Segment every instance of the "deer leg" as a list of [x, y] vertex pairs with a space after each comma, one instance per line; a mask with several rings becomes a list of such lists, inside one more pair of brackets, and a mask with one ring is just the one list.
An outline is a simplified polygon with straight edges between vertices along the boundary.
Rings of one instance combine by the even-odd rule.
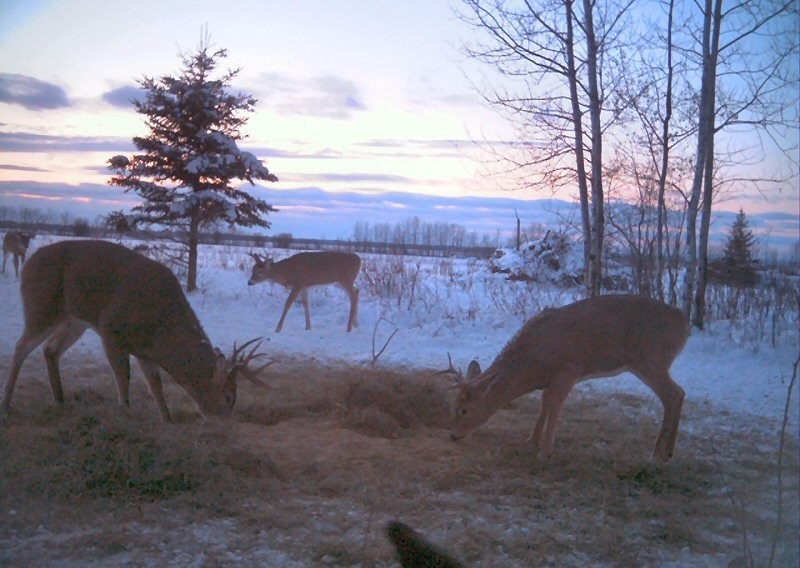
[[46, 364], [53, 397], [55, 403], [60, 405], [64, 403], [64, 396], [61, 381], [59, 362], [61, 356], [82, 336], [87, 327], [76, 320], [67, 320], [56, 328], [55, 332], [51, 335], [45, 344], [43, 351], [44, 357]]
[[646, 372], [635, 372], [636, 376], [652, 389], [662, 402], [663, 412], [662, 424], [658, 435], [653, 454], [654, 460], [660, 463], [666, 462], [672, 457], [677, 437], [680, 418], [685, 392], [678, 384], [673, 381], [667, 370]]
[[130, 356], [128, 352], [118, 346], [109, 338], [103, 337], [103, 344], [106, 355], [114, 373], [117, 386], [118, 398], [118, 403], [122, 406], [130, 406], [129, 397], [130, 375]]
[[300, 290], [296, 288], [292, 288], [284, 306], [283, 312], [275, 330], [276, 333], [279, 333], [282, 329], [285, 318], [290, 307], [296, 298]]
[[158, 407], [159, 412], [163, 421], [168, 423], [173, 422], [164, 398], [162, 382], [160, 374], [159, 367], [151, 361], [143, 359], [137, 357], [138, 364], [143, 373], [148, 385], [149, 390]]
[[348, 321], [347, 332], [351, 332], [352, 328], [357, 325], [358, 306], [359, 296], [359, 289], [353, 286], [347, 291], [350, 299], [350, 312]]
[[15, 271], [15, 275], [18, 279], [19, 275], [19, 259], [18, 255], [14, 254], [13, 257], [13, 263]]
[[549, 395], [549, 389], [544, 389], [542, 393], [537, 421], [530, 437], [529, 438], [537, 449], [540, 447], [541, 437], [544, 426], [547, 420], [547, 411]]
[[3, 256], [3, 262], [2, 269], [2, 273], [5, 273], [5, 269], [8, 253], [4, 251]]
[[15, 347], [9, 372], [4, 391], [3, 399], [0, 407], [7, 414], [10, 410], [11, 398], [22, 366], [28, 355], [46, 339], [52, 332], [54, 326], [50, 326], [35, 336], [30, 336], [27, 326], [22, 336], [17, 342]]
[[563, 404], [569, 393], [574, 385], [574, 381], [566, 381], [559, 384], [558, 380], [554, 380], [550, 387], [543, 392], [542, 401], [542, 408], [540, 412], [540, 419], [544, 421], [543, 428], [543, 440], [540, 446], [540, 455], [547, 458], [552, 452], [554, 444], [555, 430], [556, 426]]
[[304, 308], [306, 325], [306, 330], [310, 330], [311, 328], [310, 314], [308, 294], [308, 289], [304, 288], [301, 293], [301, 297]]

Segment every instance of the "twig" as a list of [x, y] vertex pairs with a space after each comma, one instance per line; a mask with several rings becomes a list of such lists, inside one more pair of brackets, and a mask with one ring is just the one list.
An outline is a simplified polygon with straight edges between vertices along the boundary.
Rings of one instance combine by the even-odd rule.
[[790, 414], [790, 407], [791, 394], [797, 378], [798, 366], [800, 366], [800, 353], [797, 359], [794, 363], [792, 375], [787, 391], [783, 420], [780, 434], [778, 454], [778, 499], [775, 526], [767, 568], [773, 566], [775, 555], [783, 521], [783, 478], [782, 474], [783, 468], [783, 457], [785, 442], [785, 436]]
[[747, 525], [746, 512], [743, 506], [739, 502], [736, 496], [733, 488], [726, 476], [722, 465], [716, 457], [712, 457], [713, 460], [722, 478], [723, 485], [726, 490], [734, 512], [740, 520], [742, 535], [742, 544], [745, 562], [748, 567], [753, 568], [755, 565], [751, 546], [749, 540], [749, 533]]
[[370, 480], [375, 483], [365, 484], [365, 488], [364, 492], [366, 502], [369, 508], [368, 511], [366, 526], [364, 532], [360, 554], [361, 559], [359, 567], [372, 566], [372, 562], [368, 563], [366, 562], [369, 545], [371, 539], [373, 523], [377, 505], [376, 504], [375, 488], [380, 485], [380, 480], [377, 478]]
[[388, 346], [390, 342], [399, 330], [399, 328], [395, 328], [381, 349], [376, 354], [375, 349], [375, 341], [378, 327], [381, 321], [385, 321], [390, 324], [394, 325], [393, 323], [388, 321], [382, 315], [377, 321], [374, 328], [372, 336], [372, 364], [374, 364]]

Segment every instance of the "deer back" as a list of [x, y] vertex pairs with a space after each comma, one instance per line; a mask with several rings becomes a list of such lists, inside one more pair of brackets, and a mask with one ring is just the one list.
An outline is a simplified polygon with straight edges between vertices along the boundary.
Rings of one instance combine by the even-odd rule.
[[5, 234], [3, 241], [3, 251], [19, 255], [21, 255], [25, 253], [29, 247], [30, 241], [35, 235], [18, 231], [10, 231]]
[[360, 269], [361, 261], [360, 257], [354, 253], [332, 252], [302, 252], [280, 261], [265, 266], [260, 275], [257, 275], [258, 261], [253, 270], [253, 276], [251, 280], [256, 282], [268, 279], [289, 288], [314, 286], [334, 283], [338, 283], [346, 287], [351, 287], [357, 276]]
[[173, 273], [166, 266], [119, 245], [103, 241], [64, 241], [39, 249], [26, 263], [22, 273], [21, 289], [26, 317], [35, 319], [58, 313], [59, 318], [74, 317], [87, 323], [102, 335], [107, 334], [118, 345], [132, 354], [155, 362], [186, 388], [193, 387], [192, 382], [212, 378], [217, 364], [217, 356]]
[[637, 369], [667, 368], [682, 349], [688, 336], [688, 324], [682, 312], [659, 301], [632, 295], [612, 295], [590, 298], [559, 308], [545, 310], [527, 322], [505, 347], [484, 374], [495, 370], [511, 373], [534, 374], [538, 383], [532, 388], [546, 388], [549, 380], [566, 374], [578, 378], [609, 375], [628, 368]]

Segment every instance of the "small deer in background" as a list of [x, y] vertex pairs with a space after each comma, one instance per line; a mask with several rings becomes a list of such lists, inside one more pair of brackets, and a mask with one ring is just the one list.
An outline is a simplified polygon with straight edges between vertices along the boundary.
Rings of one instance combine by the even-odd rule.
[[247, 351], [258, 339], [248, 341], [227, 357], [213, 347], [185, 296], [177, 279], [168, 267], [119, 245], [103, 241], [63, 241], [38, 249], [23, 267], [20, 287], [24, 310], [25, 328], [15, 348], [0, 408], [8, 414], [14, 388], [24, 361], [37, 346], [46, 341], [43, 350], [53, 397], [57, 404], [63, 404], [64, 398], [58, 360], [90, 327], [97, 332], [115, 376], [119, 403], [129, 406], [130, 355], [137, 359], [163, 420], [169, 422], [171, 417], [164, 398], [160, 370], [166, 371], [191, 397], [203, 416], [226, 418], [232, 414], [236, 398], [236, 378], [243, 377], [265, 387], [255, 375], [265, 367], [250, 370], [249, 363], [264, 354], [256, 354], [257, 344]]
[[308, 287], [331, 284], [337, 284], [348, 294], [350, 301], [350, 311], [347, 327], [349, 333], [357, 322], [359, 291], [353, 284], [360, 270], [361, 260], [359, 256], [353, 253], [333, 252], [302, 252], [275, 263], [271, 258], [252, 253], [249, 255], [255, 260], [248, 286], [269, 280], [288, 288], [290, 292], [275, 331], [280, 333], [289, 308], [300, 294], [305, 312], [306, 330], [310, 330], [311, 326], [308, 297]]
[[15, 271], [15, 276], [19, 278], [19, 267], [24, 264], [27, 251], [31, 240], [35, 237], [35, 233], [29, 233], [13, 230], [5, 234], [3, 241], [3, 261], [2, 272], [5, 273], [6, 262], [8, 255], [13, 255], [13, 263]]
[[535, 390], [543, 390], [539, 415], [532, 434], [533, 441], [544, 457], [552, 453], [556, 424], [564, 401], [575, 384], [586, 379], [615, 376], [628, 370], [653, 390], [662, 402], [664, 413], [653, 456], [659, 462], [667, 461], [673, 454], [684, 397], [684, 390], [671, 379], [669, 368], [684, 346], [688, 336], [688, 323], [681, 311], [656, 300], [638, 296], [611, 296], [589, 298], [561, 308], [545, 310], [525, 324], [483, 373], [476, 361], [472, 361], [466, 380], [452, 366], [443, 373], [453, 373], [461, 377], [451, 433], [452, 440], [458, 440], [485, 422], [498, 410], [520, 396]]

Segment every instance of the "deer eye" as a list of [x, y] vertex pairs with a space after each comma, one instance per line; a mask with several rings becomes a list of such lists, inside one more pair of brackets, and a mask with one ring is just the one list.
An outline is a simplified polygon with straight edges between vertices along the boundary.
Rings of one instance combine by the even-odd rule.
[[458, 413], [462, 416], [465, 416], [469, 414], [469, 410], [466, 408], [461, 408]]

